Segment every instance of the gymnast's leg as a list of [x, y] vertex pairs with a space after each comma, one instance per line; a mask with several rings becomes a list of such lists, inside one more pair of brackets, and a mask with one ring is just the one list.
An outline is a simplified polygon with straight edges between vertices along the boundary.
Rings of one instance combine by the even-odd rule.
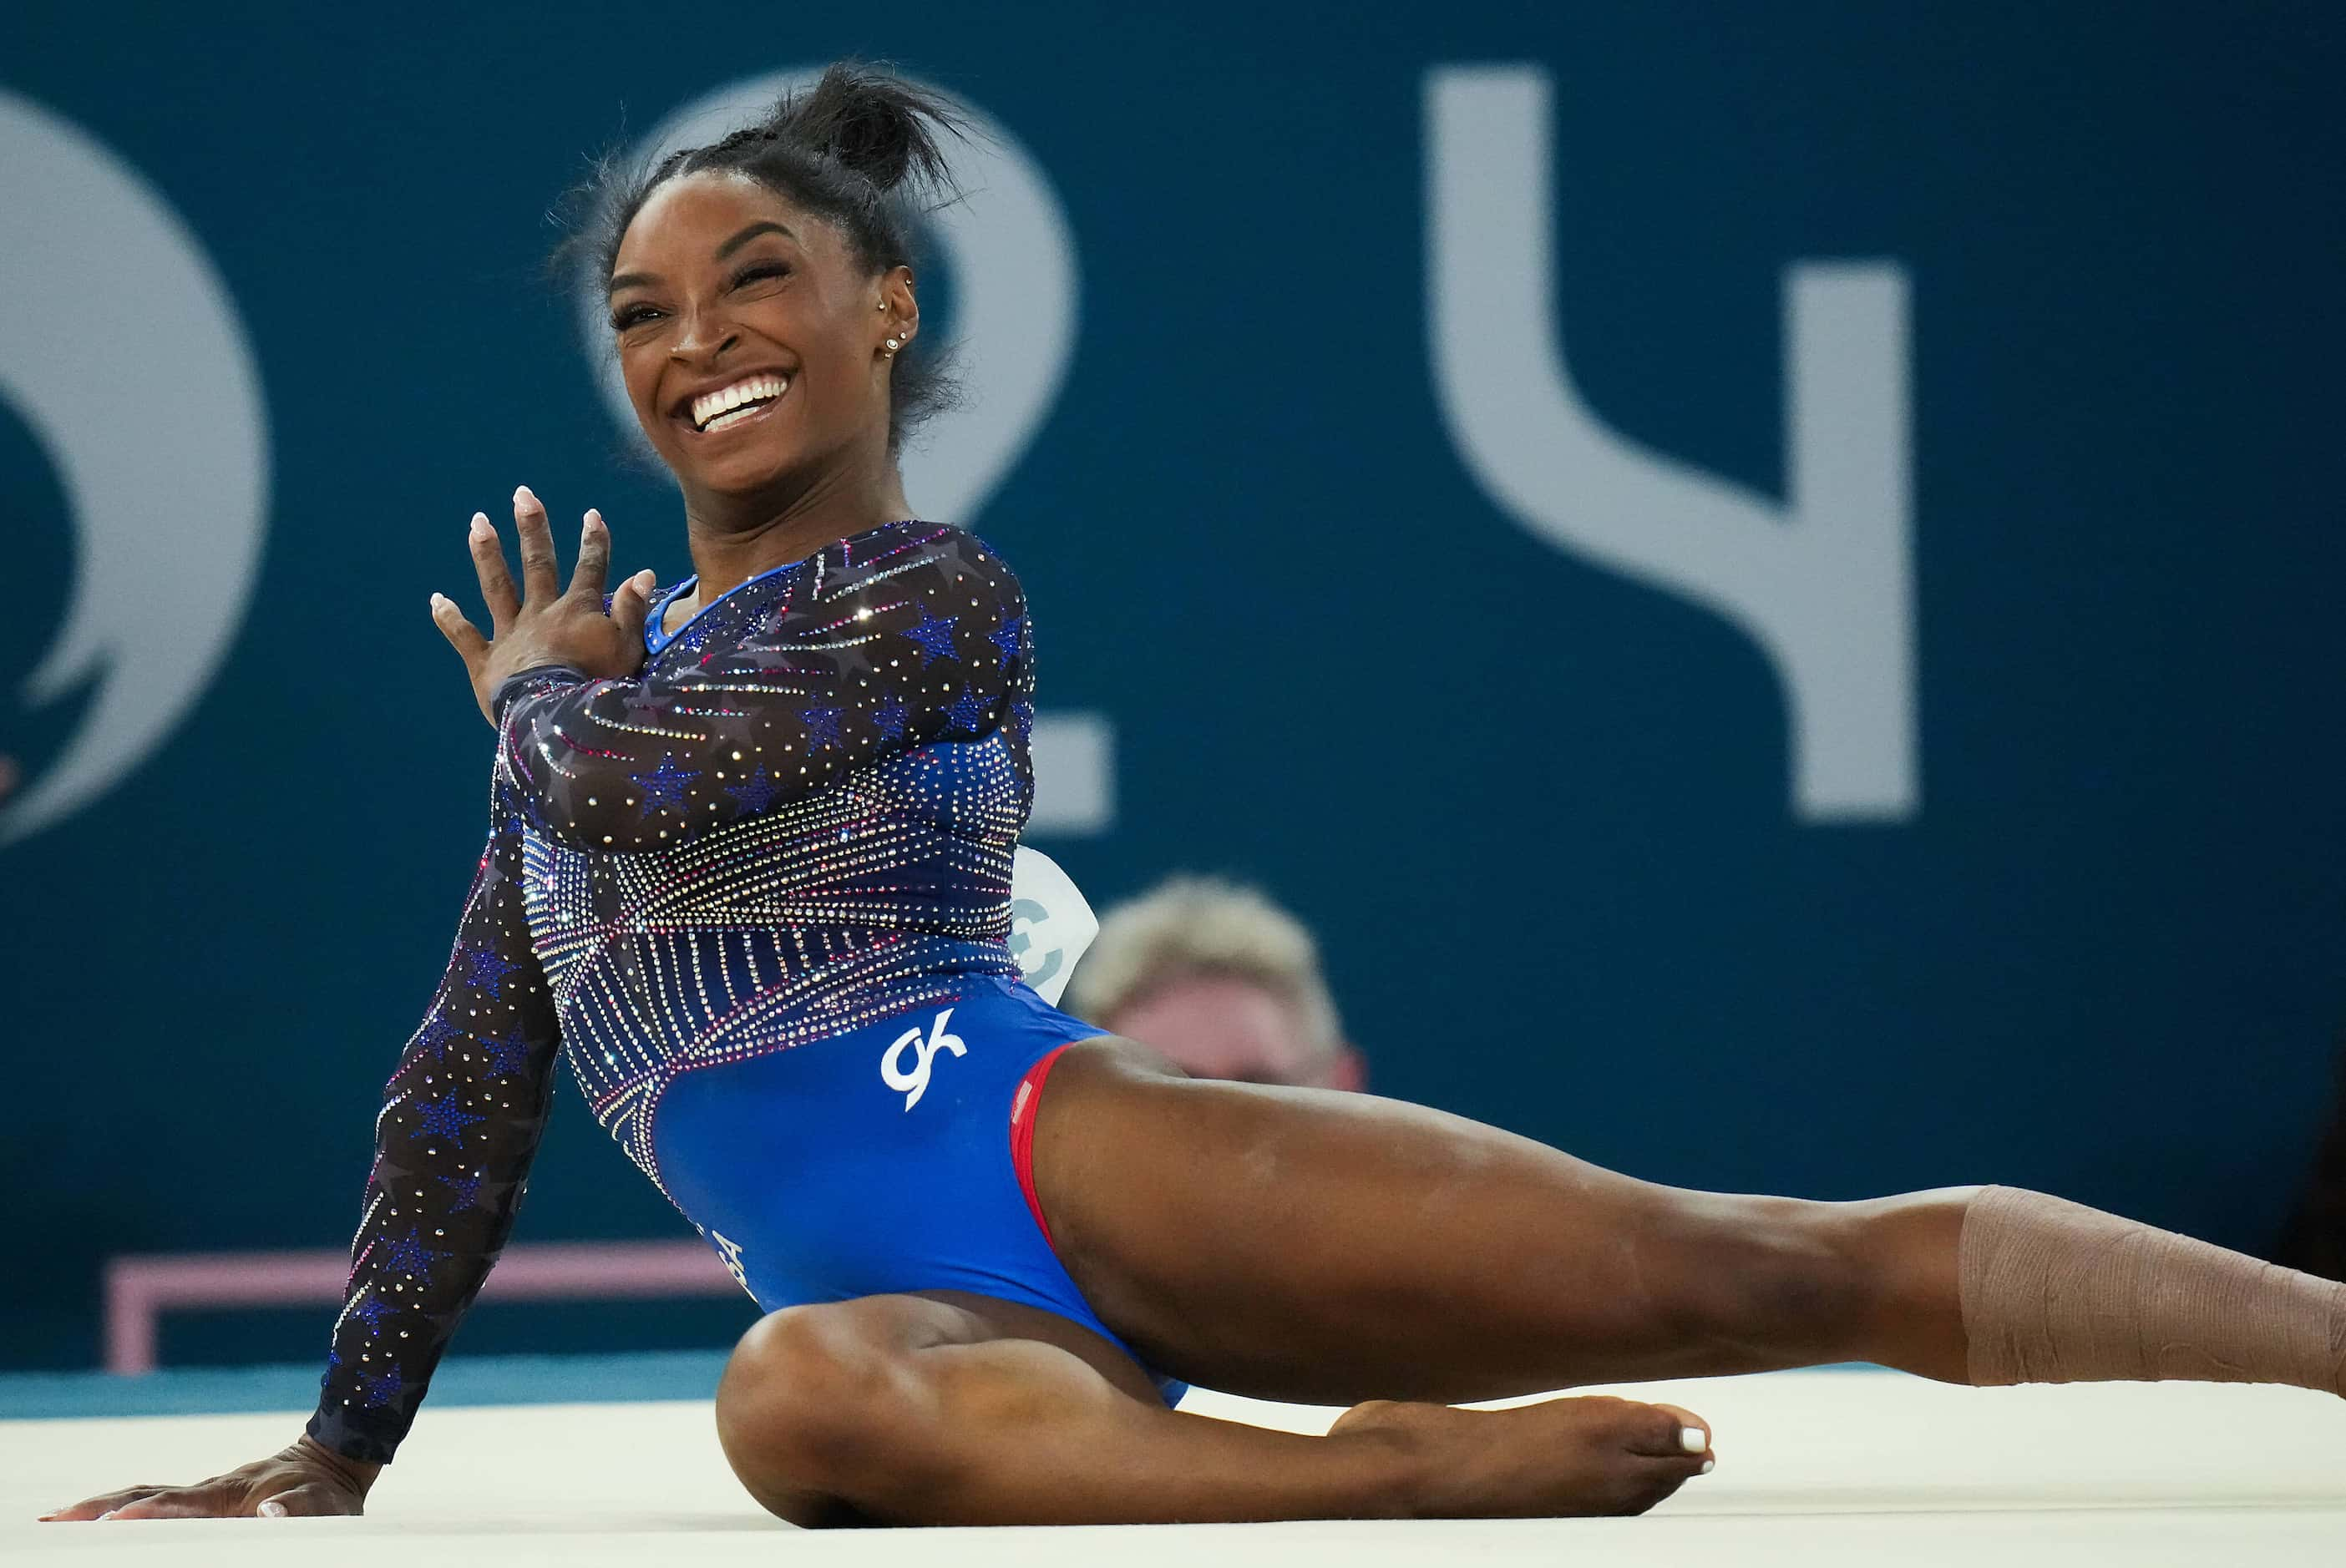
[[1134, 1042], [1105, 1037], [1069, 1047], [1051, 1073], [1036, 1110], [1034, 1178], [1061, 1259], [1104, 1321], [1153, 1365], [1202, 1385], [1260, 1397], [1340, 1403], [1392, 1399], [1452, 1402], [1594, 1383], [1733, 1373], [1861, 1359], [1958, 1383], [2168, 1378], [2292, 1382], [2346, 1394], [2346, 1288], [2032, 1192], [1961, 1186], [1852, 1204], [1704, 1193], [1634, 1181], [1532, 1141], [1446, 1114], [1372, 1096], [1191, 1080]]
[[750, 1331], [729, 1362], [716, 1400], [720, 1441], [739, 1478], [763, 1507], [801, 1525], [1223, 1522], [1323, 1517], [1543, 1515], [1641, 1512], [1708, 1465], [1708, 1432], [1688, 1410], [1609, 1399], [1569, 1399], [1503, 1413], [1371, 1407], [1349, 1415], [1325, 1438], [1280, 1432], [1166, 1410], [1148, 1375], [1110, 1341], [1057, 1315], [980, 1296], [943, 1292], [871, 1297], [775, 1311]]

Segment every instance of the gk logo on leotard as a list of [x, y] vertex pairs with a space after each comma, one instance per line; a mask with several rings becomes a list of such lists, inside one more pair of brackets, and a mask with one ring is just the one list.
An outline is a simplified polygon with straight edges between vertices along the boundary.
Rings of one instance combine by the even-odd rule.
[[[966, 1053], [964, 1041], [944, 1032], [952, 1009], [939, 1013], [924, 1040], [919, 1027], [909, 1030], [897, 1039], [882, 1058], [882, 1078], [892, 1090], [908, 1091], [904, 1108], [908, 1113], [926, 1091], [930, 1079], [933, 1059], [942, 1049], [960, 1057]], [[917, 1059], [910, 1074], [903, 1070], [899, 1060], [909, 1046], [916, 1053]]]

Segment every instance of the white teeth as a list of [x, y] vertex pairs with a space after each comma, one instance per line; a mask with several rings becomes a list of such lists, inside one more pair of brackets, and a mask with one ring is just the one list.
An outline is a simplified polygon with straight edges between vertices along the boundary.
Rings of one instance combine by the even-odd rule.
[[702, 433], [708, 433], [730, 424], [743, 422], [756, 414], [757, 408], [744, 408], [726, 412], [701, 427]]
[[697, 427], [704, 431], [711, 428], [719, 417], [751, 402], [762, 402], [780, 398], [788, 389], [789, 378], [770, 375], [751, 377], [694, 400], [689, 408], [690, 416]]

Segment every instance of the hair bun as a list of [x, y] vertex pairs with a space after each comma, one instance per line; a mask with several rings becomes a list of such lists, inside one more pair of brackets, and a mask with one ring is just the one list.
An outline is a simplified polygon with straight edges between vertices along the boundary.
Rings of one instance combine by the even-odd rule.
[[881, 192], [892, 191], [914, 173], [933, 184], [945, 174], [944, 160], [925, 119], [957, 127], [964, 122], [946, 99], [852, 60], [831, 64], [812, 88], [783, 97], [766, 125], [773, 135], [857, 172]]

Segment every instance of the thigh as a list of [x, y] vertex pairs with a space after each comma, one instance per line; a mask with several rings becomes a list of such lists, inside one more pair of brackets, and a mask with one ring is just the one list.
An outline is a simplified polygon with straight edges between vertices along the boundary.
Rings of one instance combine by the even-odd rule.
[[797, 1324], [841, 1351], [899, 1354], [940, 1347], [1019, 1339], [1042, 1343], [1073, 1355], [1116, 1390], [1151, 1405], [1160, 1404], [1156, 1386], [1147, 1370], [1110, 1340], [1057, 1313], [1022, 1303], [958, 1290], [919, 1290], [860, 1297], [846, 1300], [784, 1308], [768, 1315], [745, 1336], [744, 1345], [784, 1324]]
[[1591, 1383], [1798, 1365], [1777, 1348], [1721, 1343], [1717, 1278], [1744, 1270], [1756, 1254], [1816, 1247], [1822, 1205], [1665, 1187], [1607, 1171], [1535, 1142], [1446, 1113], [1371, 1095], [1188, 1079], [1133, 1042], [1107, 1039], [1069, 1048], [1038, 1106], [1035, 1166], [1039, 1198], [1068, 1270], [1105, 1322], [1152, 1364], [1208, 1387], [1271, 1398], [1347, 1403], [1369, 1398], [1483, 1399]]

